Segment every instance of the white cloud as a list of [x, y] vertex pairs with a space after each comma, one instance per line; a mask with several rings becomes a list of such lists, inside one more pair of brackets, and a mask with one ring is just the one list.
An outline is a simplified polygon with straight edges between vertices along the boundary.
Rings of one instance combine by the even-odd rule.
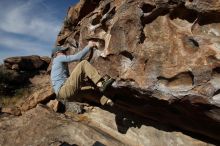
[[8, 8], [3, 9], [1, 12], [4, 10], [4, 11], [5, 12], [0, 14], [1, 21], [0, 22], [0, 29], [6, 32], [11, 33], [20, 34], [37, 38], [37, 39], [50, 43], [55, 40], [60, 28], [59, 24], [60, 23], [51, 17], [56, 17], [52, 15], [53, 12], [48, 11], [47, 12], [45, 7], [44, 11], [40, 11], [43, 10], [40, 6], [44, 6], [40, 3], [43, 3], [43, 0], [28, 0], [27, 2], [23, 1], [20, 3], [16, 3]]
[[45, 4], [46, 0], [0, 0], [0, 7], [1, 5], [0, 14], [0, 64], [2, 61], [2, 59], [11, 56], [16, 56], [31, 55], [35, 54], [37, 55], [46, 56], [44, 55], [50, 56], [50, 52], [61, 26], [61, 21], [57, 18], [56, 14], [60, 12], [49, 5]]
[[19, 50], [22, 51], [22, 50], [30, 53], [38, 52], [43, 51], [44, 53], [48, 52], [47, 50], [51, 49], [47, 47], [50, 45], [48, 44], [37, 41], [30, 41], [23, 39], [16, 38], [10, 37], [4, 36], [6, 37], [4, 37], [0, 39], [0, 43], [2, 46], [6, 46], [6, 47], [10, 48], [15, 51], [15, 52]]
[[8, 57], [17, 56], [35, 55], [46, 56], [50, 56], [51, 48], [51, 47], [49, 44], [40, 42], [38, 41], [30, 41], [23, 39], [15, 38], [8, 36], [8, 37], [6, 36], [0, 39], [0, 46], [6, 47], [6, 48], [10, 48], [9, 50], [5, 50], [5, 48], [1, 52], [0, 55], [0, 64], [4, 61], [2, 60]]

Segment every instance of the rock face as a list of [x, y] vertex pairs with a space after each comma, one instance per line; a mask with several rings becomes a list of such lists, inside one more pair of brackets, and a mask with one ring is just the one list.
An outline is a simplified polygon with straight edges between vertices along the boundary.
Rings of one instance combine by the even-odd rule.
[[38, 103], [46, 103], [52, 99], [55, 98], [55, 95], [52, 90], [50, 86], [43, 88], [40, 90], [35, 92], [23, 101], [19, 106], [20, 110], [24, 112], [25, 111], [27, 111], [37, 106]]
[[86, 45], [86, 38], [92, 38], [98, 41], [101, 47], [93, 53], [93, 57], [91, 61], [102, 75], [107, 74], [117, 79], [111, 92], [114, 92], [117, 106], [123, 109], [145, 118], [149, 118], [164, 124], [169, 124], [185, 130], [190, 131], [204, 135], [216, 140], [220, 140], [220, 104], [219, 100], [220, 78], [220, 0], [205, 0], [201, 1], [197, 0], [122, 0], [99, 0], [95, 1], [85, 0], [81, 0], [78, 4], [70, 8], [67, 15], [62, 29], [57, 39], [57, 45], [69, 46], [73, 50], [72, 52], [78, 51], [77, 47], [82, 48]]
[[[66, 145], [93, 146], [97, 145], [116, 146], [131, 145], [144, 146], [149, 145], [153, 146], [164, 145], [171, 146], [178, 145], [182, 146], [186, 145], [195, 146], [210, 146], [212, 145], [201, 141], [197, 140], [185, 135], [180, 132], [176, 132], [169, 129], [163, 130], [165, 129], [160, 130], [151, 125], [146, 126], [144, 125], [138, 127], [136, 122], [129, 118], [119, 120], [119, 117], [116, 124], [115, 120], [115, 114], [103, 110], [99, 108], [95, 108], [87, 114], [81, 115], [66, 115], [58, 114], [53, 112], [49, 109], [39, 104], [36, 108], [30, 110], [19, 117], [4, 117], [0, 119], [0, 145], [4, 146], [7, 145], [18, 145], [27, 146], [31, 145], [35, 146], [39, 145], [44, 146], [59, 146]], [[119, 133], [118, 129], [124, 131], [128, 130], [126, 133]], [[129, 130], [127, 128], [130, 124]], [[164, 128], [161, 125], [160, 128]]]
[[[29, 80], [37, 91], [32, 94], [16, 107], [0, 108], [0, 145], [43, 145], [47, 146], [80, 145], [112, 145], [116, 146], [127, 145], [150, 146], [165, 145], [191, 145], [195, 146], [208, 145], [219, 145], [220, 141], [220, 43], [220, 0], [122, 0], [81, 0], [78, 4], [70, 8], [66, 17], [62, 28], [57, 38], [57, 44], [72, 48], [72, 54], [85, 47], [88, 38], [99, 42], [100, 47], [89, 55], [92, 63], [102, 75], [108, 74], [117, 80], [107, 92], [105, 96], [112, 97], [115, 102], [114, 108], [103, 107], [101, 108], [84, 105], [85, 113], [78, 115], [67, 112], [63, 114], [52, 112], [58, 110], [59, 105], [58, 101], [54, 100], [55, 96], [49, 84], [49, 75], [43, 74], [34, 77]], [[9, 70], [17, 73], [24, 72], [46, 70], [51, 59], [37, 56], [28, 56], [24, 57], [13, 57], [5, 60], [5, 65]], [[85, 90], [77, 96], [83, 103], [82, 96], [95, 105], [98, 101], [98, 93]], [[74, 67], [75, 63], [70, 65]]]

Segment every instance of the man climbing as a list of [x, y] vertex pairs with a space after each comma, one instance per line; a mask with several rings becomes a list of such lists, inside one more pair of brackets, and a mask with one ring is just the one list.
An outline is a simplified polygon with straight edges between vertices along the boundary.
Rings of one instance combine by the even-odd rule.
[[[109, 86], [111, 86], [114, 81], [114, 79], [109, 77], [109, 76], [102, 77], [94, 67], [86, 60], [82, 60], [91, 49], [96, 48], [97, 48], [97, 42], [91, 41], [89, 41], [86, 47], [81, 51], [73, 55], [67, 55], [68, 48], [61, 47], [57, 47], [52, 50], [52, 57], [53, 59], [52, 64], [51, 77], [52, 85], [53, 89], [57, 96], [60, 101], [65, 101], [66, 102], [61, 102], [67, 107], [65, 108], [72, 108], [71, 105], [66, 104], [68, 99], [72, 97], [74, 98], [80, 90], [83, 80], [88, 77], [96, 86], [99, 91], [103, 93]], [[76, 61], [80, 61], [76, 67], [74, 69], [70, 75], [69, 74], [68, 63], [70, 62], [74, 62]], [[104, 105], [104, 104], [108, 105], [113, 106], [113, 103], [111, 99], [105, 97], [105, 103], [101, 103]], [[76, 110], [77, 114], [82, 112], [80, 109]], [[78, 105], [74, 105], [72, 106], [76, 106]]]

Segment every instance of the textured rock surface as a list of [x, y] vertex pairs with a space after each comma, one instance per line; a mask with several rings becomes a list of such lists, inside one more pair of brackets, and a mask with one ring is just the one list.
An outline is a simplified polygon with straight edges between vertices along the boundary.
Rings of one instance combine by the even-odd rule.
[[5, 107], [7, 108], [2, 108], [1, 111], [3, 113], [12, 114], [10, 115], [20, 116], [21, 114], [21, 112], [19, 108], [15, 107]]
[[[26, 146], [33, 145], [53, 146], [68, 145], [136, 145], [140, 146], [145, 145], [194, 145], [219, 145], [220, 137], [220, 66], [220, 49], [220, 4], [218, 0], [145, 0], [81, 0], [78, 4], [70, 8], [62, 29], [57, 39], [57, 44], [72, 47], [72, 53], [77, 52], [86, 45], [86, 38], [92, 38], [100, 42], [100, 48], [90, 55], [91, 63], [98, 69], [101, 74], [108, 74], [117, 79], [113, 87], [106, 93], [110, 97], [115, 98], [115, 108], [102, 107], [103, 109], [96, 107], [84, 106], [86, 112], [80, 116], [70, 113], [61, 114], [55, 113], [50, 109], [56, 110], [57, 101], [48, 102], [55, 97], [49, 84], [49, 76], [45, 74], [35, 76], [29, 80], [36, 91], [27, 98], [16, 108], [2, 108], [0, 115], [0, 145], [22, 145]], [[30, 57], [15, 57], [5, 60], [5, 64], [11, 69], [20, 71], [32, 69], [40, 70], [43, 62], [49, 64], [50, 59], [34, 56]], [[92, 98], [100, 96], [95, 92], [83, 91], [79, 98], [83, 97], [97, 105], [98, 99]], [[18, 117], [10, 116], [5, 113], [20, 115], [20, 109], [23, 114]], [[47, 104], [51, 109], [37, 103]]]
[[47, 104], [47, 106], [53, 110], [53, 111], [58, 112], [59, 109], [61, 105], [59, 104], [61, 104], [58, 100], [54, 99], [56, 100], [50, 100]]
[[0, 145], [22, 145], [26, 146], [31, 145], [38, 145], [47, 146], [49, 145], [56, 146], [60, 145], [65, 142], [68, 144], [87, 145], [91, 145], [98, 141], [110, 145], [118, 145], [122, 143], [112, 138], [110, 142], [108, 135], [104, 136], [97, 130], [85, 125], [84, 123], [79, 123], [78, 121], [82, 120], [87, 120], [82, 118], [83, 119], [78, 118], [71, 120], [69, 117], [69, 119], [63, 115], [59, 115], [54, 113], [47, 109], [38, 106], [38, 107], [31, 110], [26, 113], [22, 116], [17, 118], [10, 118], [10, 121], [7, 117], [1, 119], [0, 126], [1, 135], [0, 141]]
[[[143, 146], [149, 145], [153, 146], [162, 145], [172, 146], [176, 145], [185, 146], [183, 145], [198, 146], [203, 146], [211, 145], [195, 139], [185, 135], [180, 132], [170, 131], [172, 129], [162, 129], [162, 126], [157, 128], [151, 125], [135, 126], [137, 123], [134, 122], [133, 119], [127, 118], [122, 119], [122, 121], [118, 120], [115, 123], [115, 114], [96, 108], [89, 112], [83, 115], [78, 115], [70, 114], [67, 116], [60, 114], [55, 113], [41, 105], [38, 105], [37, 107], [25, 113], [19, 117], [7, 117], [0, 118], [0, 145], [4, 146], [7, 145], [18, 145], [27, 146], [31, 145], [35, 146], [39, 145], [44, 146], [59, 146], [63, 144], [76, 145], [82, 145], [91, 146], [97, 144], [112, 146], [132, 145]], [[130, 124], [131, 128], [125, 133], [119, 133], [118, 129], [125, 131]], [[161, 128], [162, 130], [158, 129]]]
[[220, 9], [220, 4], [218, 0], [183, 0], [179, 1], [175, 0], [126, 0], [122, 1], [118, 0], [99, 0], [95, 1], [85, 0], [81, 0], [79, 4], [70, 8], [62, 29], [57, 39], [57, 44], [71, 47], [73, 52], [78, 51], [77, 46], [84, 47], [86, 44], [86, 38], [94, 38], [100, 43], [101, 47], [93, 53], [93, 57], [91, 61], [101, 74], [108, 74], [117, 79], [113, 90], [117, 98], [116, 105], [145, 118], [150, 118], [160, 122], [173, 125], [185, 130], [202, 134], [214, 139], [220, 140], [220, 105], [219, 101], [220, 77]]
[[46, 87], [45, 87], [40, 90], [35, 92], [23, 101], [19, 106], [20, 110], [24, 112], [25, 111], [29, 110], [37, 106], [38, 103], [46, 103], [52, 99], [55, 98], [55, 95], [52, 90], [50, 86]]

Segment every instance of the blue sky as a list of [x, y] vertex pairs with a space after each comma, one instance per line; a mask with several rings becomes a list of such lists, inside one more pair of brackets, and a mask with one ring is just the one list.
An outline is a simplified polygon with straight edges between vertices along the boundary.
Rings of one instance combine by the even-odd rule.
[[66, 16], [68, 8], [80, 0], [0, 0], [0, 63], [5, 58], [13, 56], [37, 55], [44, 56], [49, 56], [56, 39], [56, 37], [60, 30], [65, 16]]

